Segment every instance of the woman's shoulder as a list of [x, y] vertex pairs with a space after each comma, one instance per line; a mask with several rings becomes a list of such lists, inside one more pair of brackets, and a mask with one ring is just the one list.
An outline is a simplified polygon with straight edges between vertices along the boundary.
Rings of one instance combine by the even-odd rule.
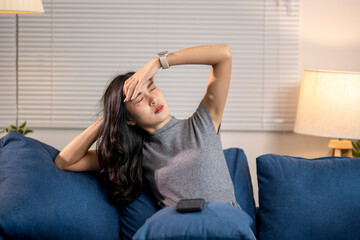
[[198, 106], [196, 110], [193, 114], [189, 119], [189, 120], [193, 122], [194, 126], [194, 127], [201, 128], [206, 128], [204, 129], [212, 128], [215, 130], [214, 124], [209, 112], [202, 100]]

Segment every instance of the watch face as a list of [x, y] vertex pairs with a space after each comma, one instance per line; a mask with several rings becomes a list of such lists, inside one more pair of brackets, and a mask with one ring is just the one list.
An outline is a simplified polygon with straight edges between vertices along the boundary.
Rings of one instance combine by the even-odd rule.
[[158, 53], [159, 56], [165, 55], [169, 52], [167, 51], [163, 51]]

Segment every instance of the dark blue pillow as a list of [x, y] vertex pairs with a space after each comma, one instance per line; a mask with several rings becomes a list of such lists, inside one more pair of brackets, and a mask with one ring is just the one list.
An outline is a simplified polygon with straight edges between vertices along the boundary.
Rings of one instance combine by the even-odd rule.
[[206, 202], [203, 211], [190, 213], [178, 213], [175, 206], [168, 207], [161, 210], [148, 219], [144, 225], [138, 230], [134, 236], [134, 240], [156, 239], [179, 240], [187, 239], [189, 240], [194, 239], [199, 240], [204, 239], [220, 239], [224, 240], [229, 239], [239, 239], [254, 240], [254, 235], [250, 227], [252, 220], [243, 210], [225, 203], [215, 202]]
[[257, 157], [257, 169], [259, 188], [259, 224], [257, 228], [260, 239], [269, 240], [289, 239], [296, 240], [336, 240], [359, 239], [360, 233], [360, 158], [340, 158], [330, 157], [314, 159], [308, 159], [270, 154]]
[[255, 218], [256, 212], [255, 203], [253, 195], [253, 191], [250, 173], [246, 156], [243, 150], [238, 148], [230, 148], [224, 150], [224, 154], [226, 159], [230, 174], [232, 180], [234, 185], [235, 194], [236, 200], [243, 210], [252, 218], [253, 222], [251, 226], [254, 233], [256, 232], [256, 227]]
[[113, 239], [119, 239], [119, 216], [115, 207], [108, 203], [105, 188], [89, 173], [78, 173], [62, 171], [57, 168], [53, 161], [59, 151], [50, 146], [33, 139], [25, 137], [16, 132], [10, 132], [0, 140], [0, 235], [5, 239], [9, 238], [14, 239]]
[[148, 189], [151, 189], [145, 186], [139, 198], [125, 207], [120, 214], [120, 227], [121, 239], [131, 239], [135, 233], [145, 222], [149, 218], [160, 209], [154, 202], [154, 197]]
[[[255, 232], [255, 204], [253, 196], [253, 192], [247, 159], [242, 149], [235, 148], [224, 149], [224, 153], [232, 180], [234, 184], [236, 200], [244, 211], [252, 218], [253, 222], [251, 225], [252, 231]], [[123, 211], [120, 216], [120, 228], [122, 239], [131, 239], [137, 230], [144, 224], [146, 220], [160, 209], [154, 205], [154, 197], [145, 187], [144, 191], [137, 200], [128, 205]]]

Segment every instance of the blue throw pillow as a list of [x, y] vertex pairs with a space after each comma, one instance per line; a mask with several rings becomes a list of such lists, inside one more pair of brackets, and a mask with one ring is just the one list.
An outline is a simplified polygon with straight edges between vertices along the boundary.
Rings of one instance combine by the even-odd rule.
[[183, 213], [178, 213], [175, 206], [165, 208], [159, 211], [146, 221], [146, 222], [136, 233], [133, 238], [134, 240], [157, 239], [164, 239], [178, 240], [187, 239], [189, 240], [194, 239], [198, 240], [205, 239], [220, 239], [224, 240], [228, 239], [251, 240], [255, 239], [250, 227], [252, 220], [243, 210], [225, 203], [215, 202], [206, 202], [204, 208], [201, 212]]
[[155, 204], [154, 199], [155, 199], [148, 189], [151, 188], [145, 186], [142, 193], [140, 194], [139, 198], [125, 207], [120, 214], [120, 227], [121, 239], [131, 239], [135, 233], [145, 222], [149, 218], [159, 210], [160, 208]]
[[59, 170], [53, 162], [59, 151], [50, 146], [33, 139], [25, 137], [16, 132], [10, 132], [0, 140], [0, 236], [6, 239], [95, 239], [119, 239], [119, 216], [115, 207], [109, 204], [104, 186], [100, 185], [96, 178], [89, 173], [76, 173]]
[[302, 158], [269, 154], [257, 157], [257, 169], [259, 188], [259, 224], [257, 228], [260, 239], [269, 240], [291, 239], [296, 240], [336, 240], [359, 239], [360, 233], [360, 158], [340, 158], [330, 157], [314, 159], [306, 159]]
[[[238, 148], [230, 148], [224, 150], [224, 153], [232, 180], [234, 185], [236, 200], [244, 211], [252, 218], [253, 222], [251, 225], [252, 232], [256, 232], [255, 225], [255, 202], [254, 202], [252, 185], [247, 160], [243, 150]], [[138, 199], [127, 206], [124, 209], [120, 216], [120, 228], [122, 239], [131, 239], [137, 230], [144, 224], [147, 219], [157, 212], [160, 209], [154, 204], [155, 202], [153, 195], [149, 192], [148, 188], [145, 187], [143, 192]]]
[[238, 148], [230, 148], [224, 150], [224, 154], [226, 159], [230, 174], [234, 187], [236, 200], [242, 209], [252, 218], [253, 222], [251, 226], [254, 233], [256, 232], [256, 223], [255, 218], [256, 212], [255, 203], [253, 195], [253, 191], [250, 173], [246, 156], [243, 150]]

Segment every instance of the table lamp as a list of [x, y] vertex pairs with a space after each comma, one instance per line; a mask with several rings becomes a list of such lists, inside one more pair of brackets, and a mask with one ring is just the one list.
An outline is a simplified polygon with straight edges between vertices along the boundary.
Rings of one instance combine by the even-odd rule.
[[18, 14], [39, 14], [44, 13], [43, 5], [41, 0], [0, 0], [0, 14], [16, 14], [16, 33], [15, 37], [16, 43], [16, 60], [15, 58], [16, 66], [15, 70], [16, 74], [16, 125], [18, 128], [18, 119], [19, 113], [18, 115], [19, 107], [18, 94], [19, 88], [18, 69], [18, 65], [19, 59], [18, 61], [19, 41], [18, 33], [19, 27], [19, 23]]
[[295, 133], [332, 138], [329, 143], [330, 152], [330, 156], [341, 156], [341, 150], [346, 150], [346, 156], [352, 157], [352, 143], [350, 139], [360, 139], [360, 73], [352, 72], [321, 71], [309, 70], [304, 70], [303, 77], [299, 97], [296, 119], [294, 130]]
[[41, 0], [0, 0], [0, 13], [3, 14], [37, 14], [44, 13], [43, 5]]

